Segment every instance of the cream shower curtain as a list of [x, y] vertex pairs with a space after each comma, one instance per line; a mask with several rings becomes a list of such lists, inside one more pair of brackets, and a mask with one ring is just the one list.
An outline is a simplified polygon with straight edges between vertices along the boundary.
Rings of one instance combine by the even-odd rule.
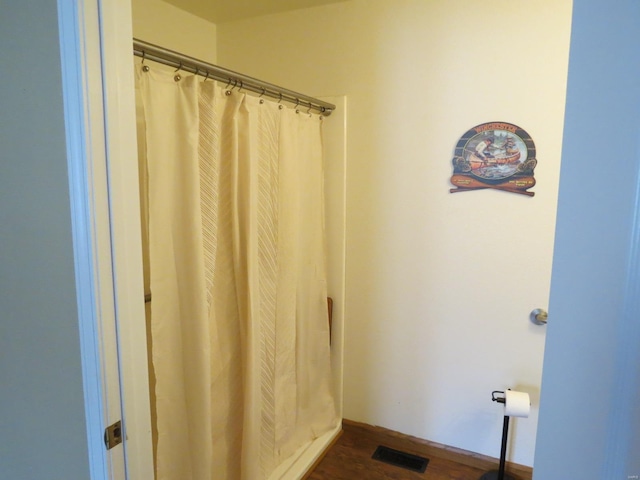
[[191, 75], [176, 81], [173, 72], [153, 67], [147, 72], [137, 67], [137, 85], [144, 216], [148, 216], [149, 284], [151, 295], [151, 342], [156, 445], [157, 480], [266, 480], [274, 469], [299, 449], [338, 424], [331, 385], [326, 291], [321, 119], [233, 90], [228, 94], [217, 84]]

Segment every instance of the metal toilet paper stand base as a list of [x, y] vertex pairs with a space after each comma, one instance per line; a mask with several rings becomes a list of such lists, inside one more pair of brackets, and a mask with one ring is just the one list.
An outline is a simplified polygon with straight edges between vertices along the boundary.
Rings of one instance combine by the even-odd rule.
[[[513, 477], [505, 473], [505, 465], [507, 442], [508, 438], [509, 416], [505, 415], [504, 417], [503, 424], [502, 440], [500, 457], [499, 470], [487, 472], [481, 476], [479, 480], [518, 480]], [[505, 397], [496, 397], [496, 394], [505, 394], [501, 391], [494, 391], [492, 394], [492, 400], [501, 403], [505, 404]]]

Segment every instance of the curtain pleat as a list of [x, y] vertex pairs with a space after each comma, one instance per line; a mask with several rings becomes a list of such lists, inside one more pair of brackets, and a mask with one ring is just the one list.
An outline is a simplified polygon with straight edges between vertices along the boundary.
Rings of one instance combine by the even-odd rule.
[[156, 414], [154, 443], [157, 480], [267, 480], [273, 471], [295, 452], [338, 424], [331, 385], [325, 258], [321, 119], [234, 91], [228, 96], [216, 83], [189, 76], [175, 82], [173, 73], [153, 68], [148, 72], [137, 71], [137, 88], [143, 119], [137, 123], [144, 146], [140, 151], [148, 201], [149, 287], [152, 293], [151, 314], [152, 372], [155, 383], [152, 399]]

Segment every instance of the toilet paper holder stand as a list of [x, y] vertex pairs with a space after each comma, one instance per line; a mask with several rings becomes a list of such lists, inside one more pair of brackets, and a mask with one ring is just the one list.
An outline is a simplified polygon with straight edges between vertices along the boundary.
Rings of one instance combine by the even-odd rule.
[[[509, 475], [505, 474], [505, 466], [507, 442], [508, 438], [509, 416], [505, 414], [503, 421], [503, 427], [501, 448], [499, 470], [497, 471], [491, 471], [482, 475], [479, 480], [516, 480], [515, 478]], [[504, 391], [492, 391], [492, 401], [499, 403], [506, 404], [506, 395]], [[497, 394], [502, 394], [503, 396], [497, 396]]]

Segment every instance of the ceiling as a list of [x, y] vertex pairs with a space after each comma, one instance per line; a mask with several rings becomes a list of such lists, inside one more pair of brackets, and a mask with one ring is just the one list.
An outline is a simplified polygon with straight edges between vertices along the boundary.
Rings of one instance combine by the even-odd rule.
[[337, 3], [345, 0], [164, 0], [164, 1], [204, 19], [217, 24], [253, 17], [277, 13], [333, 3]]

